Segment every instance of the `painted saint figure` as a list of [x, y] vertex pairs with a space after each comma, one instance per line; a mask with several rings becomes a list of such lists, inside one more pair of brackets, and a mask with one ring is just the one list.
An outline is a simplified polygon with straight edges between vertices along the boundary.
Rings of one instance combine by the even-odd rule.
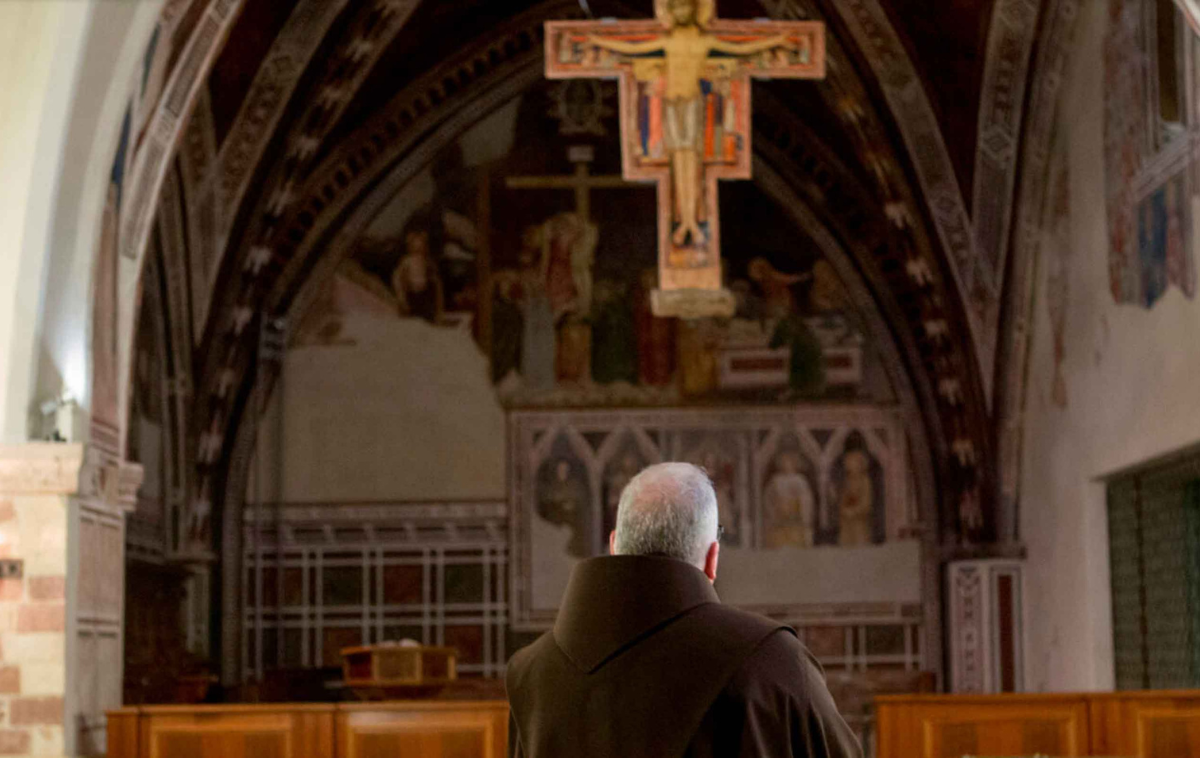
[[815, 500], [812, 487], [802, 470], [800, 453], [794, 451], [784, 451], [777, 458], [777, 471], [770, 479], [764, 491], [764, 527], [763, 544], [764, 548], [795, 547], [811, 547], [813, 543], [813, 519], [815, 511]]
[[878, 463], [871, 455], [861, 434], [855, 431], [847, 439], [843, 454], [833, 468], [832, 477], [832, 490], [829, 501], [832, 505], [837, 524], [837, 536], [836, 543], [840, 546], [862, 546], [881, 543], [885, 541], [882, 501], [883, 488], [881, 471]]
[[690, 240], [695, 247], [703, 246], [708, 240], [701, 228], [698, 215], [705, 200], [702, 173], [706, 109], [702, 83], [711, 54], [718, 53], [730, 56], [747, 56], [794, 44], [784, 35], [748, 42], [733, 42], [719, 39], [707, 30], [715, 14], [715, 0], [655, 0], [655, 16], [670, 32], [664, 37], [638, 42], [624, 41], [591, 36], [588, 42], [602, 49], [626, 55], [663, 54], [666, 69], [663, 142], [670, 158], [675, 214], [678, 224], [672, 236], [673, 243], [681, 248]]
[[405, 251], [391, 276], [391, 284], [399, 302], [401, 315], [416, 316], [432, 323], [437, 323], [443, 309], [443, 290], [438, 268], [430, 252], [429, 233], [425, 229], [412, 228], [407, 231], [404, 239]]
[[569, 527], [571, 531], [570, 539], [567, 545], [567, 552], [574, 557], [583, 558], [592, 556], [590, 495], [587, 484], [581, 480], [580, 473], [573, 469], [571, 462], [564, 457], [553, 461], [548, 477], [544, 477], [540, 488], [537, 505], [539, 516], [549, 523]]

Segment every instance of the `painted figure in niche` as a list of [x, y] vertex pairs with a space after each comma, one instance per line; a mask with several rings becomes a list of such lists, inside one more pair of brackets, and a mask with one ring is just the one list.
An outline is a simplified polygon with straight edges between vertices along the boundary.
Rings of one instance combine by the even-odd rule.
[[651, 311], [650, 294], [657, 286], [657, 270], [647, 269], [641, 272], [634, 300], [638, 364], [637, 378], [641, 384], [656, 387], [668, 386], [674, 377], [676, 352], [675, 347], [676, 328], [674, 319], [657, 317]]
[[722, 543], [731, 547], [740, 547], [743, 541], [741, 531], [741, 512], [735, 496], [735, 483], [736, 461], [708, 449], [700, 457], [698, 465], [706, 471], [712, 481], [718, 504], [718, 519], [723, 529]]
[[847, 438], [844, 451], [832, 468], [830, 502], [836, 537], [835, 543], [841, 546], [859, 546], [882, 543], [885, 539], [884, 508], [883, 500], [884, 494], [882, 467], [869, 450], [861, 433], [853, 432]]
[[615, 528], [617, 511], [621, 494], [629, 482], [645, 465], [643, 458], [634, 450], [628, 450], [616, 456], [610, 464], [604, 475], [604, 491], [603, 536], [606, 540], [608, 536]]
[[537, 511], [539, 516], [549, 523], [567, 527], [572, 531], [567, 548], [569, 554], [580, 559], [593, 555], [591, 496], [585, 473], [580, 465], [565, 457], [555, 457], [543, 464], [537, 496]]
[[718, 39], [707, 30], [715, 14], [715, 0], [655, 0], [655, 16], [670, 31], [666, 36], [640, 42], [621, 41], [593, 36], [588, 41], [600, 49], [626, 55], [644, 55], [661, 53], [665, 63], [662, 142], [669, 155], [675, 218], [672, 240], [677, 247], [682, 247], [690, 240], [698, 256], [704, 253], [708, 234], [700, 227], [705, 206], [705, 191], [703, 178], [704, 142], [707, 115], [705, 98], [706, 70], [711, 53], [715, 52], [731, 56], [746, 56], [781, 47], [795, 47], [785, 35], [748, 42], [735, 42]]
[[812, 547], [814, 540], [814, 518], [816, 505], [812, 483], [804, 471], [811, 470], [798, 449], [786, 448], [776, 455], [773, 467], [774, 471], [768, 481], [763, 493], [763, 546], [768, 549], [783, 547]]
[[430, 251], [430, 232], [418, 223], [413, 223], [404, 234], [404, 251], [391, 277], [391, 285], [398, 299], [401, 315], [417, 317], [432, 323], [437, 323], [444, 309], [444, 298], [441, 278], [438, 267]]
[[622, 281], [604, 280], [596, 284], [591, 323], [592, 339], [592, 377], [598, 384], [610, 384], [616, 382], [635, 384], [638, 380], [638, 356], [633, 314], [626, 286]]

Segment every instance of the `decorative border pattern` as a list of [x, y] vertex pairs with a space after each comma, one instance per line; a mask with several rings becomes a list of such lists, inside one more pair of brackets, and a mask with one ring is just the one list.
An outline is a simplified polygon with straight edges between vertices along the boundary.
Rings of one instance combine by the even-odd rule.
[[168, 169], [181, 133], [189, 117], [197, 96], [241, 9], [244, 0], [212, 0], [182, 50], [178, 64], [174, 68], [146, 131], [145, 141], [139, 148], [131, 169], [133, 202], [123, 212], [120, 236], [123, 257], [140, 262], [149, 239], [150, 224], [157, 206], [156, 199]]
[[218, 229], [221, 219], [216, 194], [216, 168], [217, 154], [215, 130], [208, 87], [202, 87], [186, 129], [179, 157], [179, 170], [185, 192], [184, 200], [188, 234], [188, 276], [190, 288], [192, 334], [193, 344], [199, 344], [207, 318], [209, 302], [219, 263]]
[[[953, 693], [993, 693], [1001, 691], [1003, 679], [1003, 655], [1000, 648], [1004, 640], [1009, 640], [1012, 648], [1013, 691], [1022, 689], [1024, 644], [1023, 623], [1023, 562], [1009, 560], [951, 561], [946, 570], [949, 603], [950, 689]], [[1003, 577], [1010, 580], [1011, 615], [1006, 618], [1000, 608], [1000, 581]]]
[[146, 131], [145, 141], [139, 148], [130, 173], [134, 179], [131, 189], [133, 200], [123, 212], [120, 236], [123, 257], [140, 262], [149, 239], [150, 224], [157, 206], [157, 198], [178, 141], [197, 96], [241, 9], [244, 0], [212, 0], [184, 46], [178, 64], [173, 70]]
[[[231, 223], [263, 154], [302, 75], [331, 26], [346, 5], [347, 0], [299, 0], [261, 65], [221, 147], [216, 173], [218, 185], [213, 190], [219, 192], [218, 203], [222, 221], [217, 239], [227, 240]], [[414, 0], [401, 12], [407, 15], [416, 6], [418, 0]], [[378, 46], [373, 52], [377, 55], [383, 50]], [[369, 61], [363, 68], [370, 68]]]
[[[173, 162], [174, 154], [199, 92], [241, 9], [244, 0], [213, 0], [205, 10], [191, 33], [146, 129], [144, 139], [130, 165], [128, 189], [132, 202], [122, 207], [119, 238], [120, 253], [118, 260], [133, 262], [130, 266], [121, 265], [120, 293], [136, 292], [150, 238], [162, 185]], [[118, 418], [125, 419], [128, 415], [128, 394], [132, 373], [132, 349], [138, 304], [135, 296], [118, 300], [118, 365], [122, 367], [118, 376], [119, 398]], [[125, 433], [123, 424], [117, 431], [119, 439], [123, 441]]]
[[1006, 328], [1002, 338], [999, 375], [1003, 378], [997, 389], [998, 465], [999, 469], [998, 538], [1003, 542], [1019, 541], [1019, 495], [1022, 433], [1028, 373], [1029, 349], [1033, 319], [1034, 273], [1041, 234], [1041, 222], [1048, 182], [1050, 153], [1059, 92], [1070, 51], [1070, 42], [1080, 0], [1049, 0], [1040, 33], [1030, 103], [1022, 143], [1021, 167], [1013, 234], [1011, 276], [1006, 288]]
[[1039, 0], [997, 0], [991, 19], [979, 111], [973, 197], [973, 219], [975, 230], [976, 253], [995, 274], [998, 293], [1002, 286], [1007, 256], [1021, 125], [1033, 43], [1036, 35], [1039, 12]]
[[508, 515], [507, 503], [503, 501], [472, 501], [466, 502], [329, 503], [317, 504], [263, 504], [261, 514], [257, 508], [243, 508], [242, 517], [246, 526], [258, 523], [267, 525], [347, 524], [359, 525], [397, 521], [481, 519], [506, 519]]
[[1000, 285], [997, 272], [989, 268], [977, 253], [970, 219], [935, 115], [923, 88], [922, 82], [881, 6], [874, 0], [845, 0], [836, 6], [874, 71], [909, 150], [939, 236], [945, 250], [965, 308], [986, 398], [990, 402], [996, 342], [995, 331], [999, 319]]

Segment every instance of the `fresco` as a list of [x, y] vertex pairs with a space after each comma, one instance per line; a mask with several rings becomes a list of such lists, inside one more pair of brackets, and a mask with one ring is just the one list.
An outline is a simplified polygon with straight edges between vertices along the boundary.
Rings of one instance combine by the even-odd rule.
[[[1122, 52], [1143, 47], [1145, 14], [1142, 0], [1109, 0], [1109, 28], [1106, 40], [1104, 130], [1107, 207], [1109, 230], [1109, 280], [1114, 301], [1151, 308], [1172, 285], [1190, 299], [1195, 296], [1196, 282], [1192, 211], [1198, 189], [1190, 179], [1195, 167], [1190, 151], [1175, 150], [1175, 139], [1187, 140], [1180, 125], [1152, 123], [1145, 59]], [[1164, 161], [1154, 151], [1168, 152], [1174, 150], [1176, 159]], [[1151, 150], [1151, 144], [1164, 143]]]
[[564, 89], [562, 83], [545, 83], [505, 106], [440, 151], [380, 212], [338, 271], [335, 287], [350, 284], [373, 304], [347, 307], [387, 311], [402, 319], [418, 319], [439, 328], [458, 330], [487, 356], [496, 393], [506, 408], [743, 404], [771, 404], [813, 399], [890, 400], [892, 395], [876, 351], [837, 271], [803, 232], [753, 183], [732, 183], [721, 190], [726, 284], [738, 297], [735, 318], [692, 321], [657, 318], [650, 312], [649, 293], [656, 285], [656, 204], [652, 187], [622, 181], [618, 147], [611, 84]]
[[621, 490], [641, 467], [662, 460], [686, 460], [702, 467], [713, 481], [722, 533], [720, 594], [724, 601], [797, 617], [837, 615], [842, 605], [856, 613], [894, 613], [899, 597], [919, 598], [919, 548], [908, 482], [908, 454], [899, 414], [892, 409], [850, 404], [814, 404], [787, 409], [620, 409], [515, 411], [510, 418], [510, 518], [515, 624], [532, 628], [551, 620], [573, 566], [581, 560], [606, 553]]

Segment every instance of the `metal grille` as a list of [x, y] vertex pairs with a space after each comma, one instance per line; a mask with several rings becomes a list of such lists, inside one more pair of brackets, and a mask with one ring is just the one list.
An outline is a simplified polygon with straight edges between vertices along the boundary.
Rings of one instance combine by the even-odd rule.
[[457, 647], [459, 674], [493, 677], [501, 675], [507, 658], [508, 605], [506, 587], [508, 553], [505, 503], [434, 503], [355, 506], [282, 507], [270, 522], [254, 525], [254, 514], [247, 513], [247, 531], [258, 529], [258, 543], [248, 540], [244, 559], [243, 677], [260, 679], [264, 670], [340, 666], [340, 648], [409, 638], [428, 645]]
[[1200, 686], [1200, 557], [1200, 458], [1190, 458], [1112, 481], [1108, 487], [1108, 498], [1116, 685], [1121, 689], [1170, 689]]

